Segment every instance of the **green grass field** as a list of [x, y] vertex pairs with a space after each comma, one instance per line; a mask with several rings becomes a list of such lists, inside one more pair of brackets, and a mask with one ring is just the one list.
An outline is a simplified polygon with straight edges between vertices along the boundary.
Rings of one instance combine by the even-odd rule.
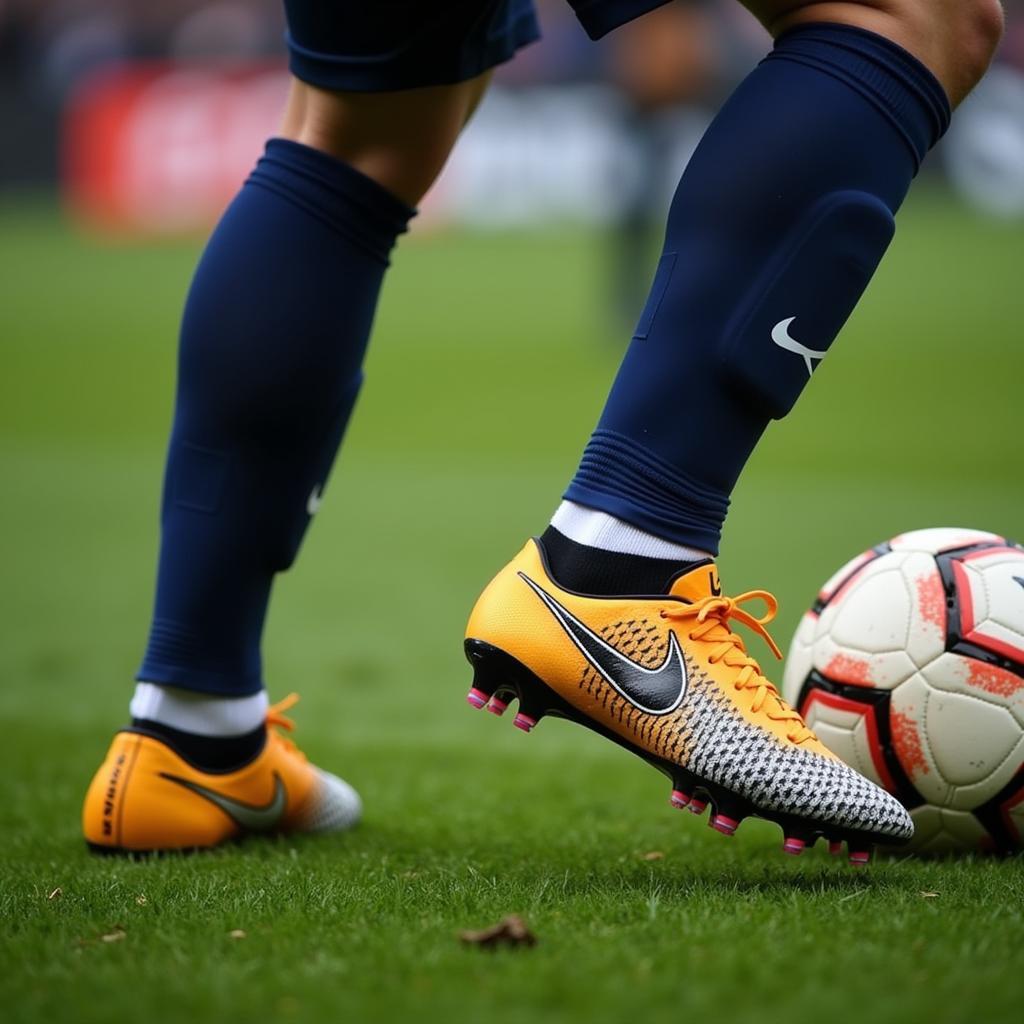
[[[0, 668], [3, 734], [0, 816], [0, 1012], [5, 1021], [531, 1021], [992, 1021], [1017, 1019], [1024, 992], [1024, 862], [883, 860], [858, 874], [820, 850], [789, 860], [775, 826], [749, 821], [731, 841], [668, 807], [666, 781], [641, 763], [565, 722], [547, 721], [530, 737], [464, 704], [463, 621], [481, 585], [549, 515], [595, 420], [624, 342], [601, 307], [602, 240], [580, 233], [410, 238], [386, 287], [360, 408], [302, 560], [277, 588], [265, 650], [271, 696], [301, 691], [298, 738], [313, 758], [349, 778], [363, 793], [368, 814], [358, 832], [338, 838], [254, 841], [210, 854], [140, 863], [90, 858], [79, 836], [79, 800], [114, 728], [122, 722], [150, 611], [162, 455], [171, 405], [175, 324], [197, 245], [107, 246], [76, 237], [45, 204], [0, 204], [0, 572]], [[793, 417], [771, 429], [736, 494], [721, 564], [728, 589], [773, 588], [784, 607], [775, 634], [783, 645], [818, 585], [840, 562], [870, 544], [912, 527], [964, 524], [1024, 536], [1020, 395], [1024, 309], [1020, 230], [975, 220], [939, 195], [922, 195], [904, 211], [898, 241], [877, 280]], [[524, 915], [539, 938], [537, 947], [489, 953], [459, 945], [458, 930], [486, 926], [511, 911]], [[679, 429], [692, 429], [680, 387]]]

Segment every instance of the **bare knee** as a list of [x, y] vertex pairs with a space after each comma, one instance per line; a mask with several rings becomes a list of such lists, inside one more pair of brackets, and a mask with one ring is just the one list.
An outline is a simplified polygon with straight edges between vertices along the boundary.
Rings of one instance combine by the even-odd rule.
[[1002, 37], [1004, 28], [1004, 13], [1000, 0], [960, 0], [955, 18], [959, 23], [953, 45], [959, 51], [959, 71], [961, 78], [962, 95], [966, 95], [977, 83], [986, 72]]
[[1003, 28], [1003, 12], [1000, 0], [887, 0], [887, 5], [906, 37], [905, 47], [919, 57], [936, 75], [945, 88], [953, 105], [958, 104], [973, 88], [986, 72], [1002, 36]]
[[774, 36], [798, 24], [819, 21], [829, 21], [855, 25], [886, 36], [918, 57], [939, 79], [954, 105], [960, 102], [985, 73], [1004, 31], [1001, 0], [742, 0]]
[[334, 92], [320, 89], [294, 78], [281, 130], [282, 136], [323, 151], [348, 163], [415, 207], [440, 173], [465, 123], [482, 96], [487, 83], [485, 77], [453, 85], [374, 93]]

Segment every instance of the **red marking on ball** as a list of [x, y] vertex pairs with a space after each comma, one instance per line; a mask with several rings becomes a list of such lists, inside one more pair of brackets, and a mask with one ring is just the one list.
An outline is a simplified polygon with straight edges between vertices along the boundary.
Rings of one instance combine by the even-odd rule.
[[944, 635], [946, 628], [946, 598], [941, 578], [935, 571], [920, 575], [915, 581], [918, 603], [918, 609], [922, 620], [939, 628]]
[[968, 682], [970, 686], [1001, 697], [1012, 697], [1024, 688], [1024, 678], [1013, 673], [995, 666], [976, 661], [971, 661]]
[[900, 762], [909, 775], [929, 774], [929, 767], [925, 758], [922, 742], [915, 721], [908, 715], [900, 712], [890, 711], [890, 725], [894, 749]]
[[871, 676], [871, 667], [869, 661], [843, 654], [835, 654], [825, 667], [824, 674], [830, 679], [839, 682], [857, 685], [869, 686], [874, 685]]

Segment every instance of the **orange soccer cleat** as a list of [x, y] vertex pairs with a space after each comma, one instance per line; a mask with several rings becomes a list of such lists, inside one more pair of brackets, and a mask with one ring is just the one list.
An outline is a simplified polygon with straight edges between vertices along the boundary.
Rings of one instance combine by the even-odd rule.
[[[489, 584], [472, 610], [464, 648], [475, 673], [468, 703], [501, 715], [513, 698], [519, 699], [514, 724], [528, 733], [547, 714], [581, 723], [641, 757], [672, 779], [671, 805], [699, 814], [711, 803], [710, 826], [731, 835], [745, 816], [755, 815], [778, 822], [785, 834], [784, 851], [796, 855], [825, 835], [832, 851], [845, 839], [853, 863], [865, 863], [873, 844], [905, 841], [914, 834], [910, 817], [899, 802], [834, 756], [781, 697], [730, 626], [738, 621], [763, 637], [778, 656], [779, 652], [765, 628], [778, 607], [772, 594], [758, 590], [732, 598], [722, 594], [716, 567], [706, 560], [675, 578], [667, 593], [653, 596], [593, 597], [561, 589], [551, 576], [540, 541], [532, 540]], [[757, 598], [765, 603], [768, 613], [759, 619], [741, 606]]]
[[283, 713], [299, 699], [293, 694], [267, 712], [267, 740], [261, 752], [245, 766], [225, 773], [210, 773], [194, 767], [162, 739], [132, 727], [118, 732], [88, 791], [83, 808], [83, 831], [89, 847], [96, 852], [134, 853], [205, 848], [249, 834], [296, 831], [321, 832], [343, 830], [357, 823], [361, 813], [361, 799], [346, 782], [310, 764], [303, 753], [273, 726], [291, 730], [294, 724]]

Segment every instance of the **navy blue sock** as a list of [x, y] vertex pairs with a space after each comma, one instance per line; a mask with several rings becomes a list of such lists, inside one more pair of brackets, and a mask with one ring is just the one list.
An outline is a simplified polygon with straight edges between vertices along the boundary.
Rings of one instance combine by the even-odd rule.
[[895, 215], [925, 154], [949, 125], [949, 103], [939, 83], [920, 62], [886, 38], [846, 25], [818, 24], [796, 28], [778, 39], [772, 52], [743, 82], [712, 123], [682, 177], [669, 214], [664, 249], [649, 297], [604, 411], [565, 498], [620, 518], [665, 539], [716, 553], [732, 487], [770, 419], [786, 415], [855, 306], [892, 237]]
[[180, 344], [176, 406], [164, 485], [161, 547], [154, 617], [145, 658], [137, 679], [238, 697], [262, 688], [260, 638], [274, 574], [291, 565], [323, 489], [362, 380], [362, 362], [390, 249], [414, 212], [369, 178], [321, 152], [275, 138], [214, 232], [200, 263], [185, 308]]

